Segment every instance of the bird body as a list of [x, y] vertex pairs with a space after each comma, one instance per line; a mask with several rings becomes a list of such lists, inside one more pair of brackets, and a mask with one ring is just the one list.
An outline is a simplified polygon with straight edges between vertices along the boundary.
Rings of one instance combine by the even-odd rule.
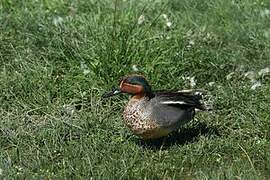
[[[177, 130], [184, 124], [190, 121], [194, 117], [195, 113], [195, 109], [205, 110], [204, 105], [200, 102], [202, 95], [191, 91], [187, 92], [167, 91], [152, 91], [148, 83], [143, 76], [137, 75], [133, 75], [122, 79], [120, 82], [120, 87], [117, 91], [118, 93], [125, 92], [133, 95], [125, 108], [123, 114], [124, 122], [131, 131], [136, 135], [145, 139], [154, 139], [162, 137], [167, 135], [173, 131]], [[115, 95], [116, 90], [113, 91], [105, 95], [105, 97]]]
[[151, 105], [151, 100], [147, 98], [139, 99], [131, 98], [123, 113], [123, 116], [125, 124], [130, 128], [133, 133], [145, 139], [151, 139], [160, 137], [165, 136], [171, 132], [159, 125], [153, 117], [153, 108]]

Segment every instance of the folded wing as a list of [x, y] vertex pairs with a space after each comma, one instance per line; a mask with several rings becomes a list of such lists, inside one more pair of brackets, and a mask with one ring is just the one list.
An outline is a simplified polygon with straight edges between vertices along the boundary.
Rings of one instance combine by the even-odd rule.
[[179, 106], [179, 108], [189, 108], [193, 107], [200, 110], [206, 110], [205, 106], [204, 105], [201, 101], [202, 97], [202, 92], [195, 91], [189, 92], [171, 92], [157, 91], [159, 92], [155, 92], [155, 97], [158, 98], [159, 102], [162, 104], [164, 104], [174, 106]]

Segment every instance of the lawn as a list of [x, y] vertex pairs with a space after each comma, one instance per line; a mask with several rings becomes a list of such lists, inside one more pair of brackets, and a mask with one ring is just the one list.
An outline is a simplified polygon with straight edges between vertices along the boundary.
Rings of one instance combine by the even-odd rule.
[[[197, 0], [41, 0], [1, 0], [0, 6], [0, 179], [90, 179], [144, 179], [270, 179], [270, 174], [270, 0], [215, 0], [211, 1]], [[207, 100], [214, 108], [212, 112], [199, 112], [193, 121], [187, 124], [164, 140], [145, 142], [132, 134], [122, 121], [122, 110], [129, 98], [125, 95], [103, 100], [102, 94], [118, 84], [120, 77], [133, 73], [143, 74], [149, 81], [154, 89], [203, 89], [207, 91]]]

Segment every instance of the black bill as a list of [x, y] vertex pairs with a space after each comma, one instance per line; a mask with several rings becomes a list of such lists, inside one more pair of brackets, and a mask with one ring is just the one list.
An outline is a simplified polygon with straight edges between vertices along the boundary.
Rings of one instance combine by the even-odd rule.
[[102, 95], [102, 98], [106, 98], [122, 93], [122, 91], [118, 88], [113, 88], [113, 90]]

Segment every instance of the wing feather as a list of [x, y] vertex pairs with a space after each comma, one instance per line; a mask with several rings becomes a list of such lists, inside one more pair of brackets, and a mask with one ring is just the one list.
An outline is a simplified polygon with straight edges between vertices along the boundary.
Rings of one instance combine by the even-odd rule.
[[182, 92], [184, 91], [179, 92], [171, 91], [173, 92], [163, 91], [159, 91], [155, 92], [155, 94], [158, 98], [159, 96], [160, 102], [161, 104], [165, 104], [175, 106], [180, 106], [188, 108], [189, 107], [193, 107], [201, 110], [205, 110], [205, 108], [203, 104], [200, 100], [202, 99], [202, 94], [195, 91], [191, 92]]

